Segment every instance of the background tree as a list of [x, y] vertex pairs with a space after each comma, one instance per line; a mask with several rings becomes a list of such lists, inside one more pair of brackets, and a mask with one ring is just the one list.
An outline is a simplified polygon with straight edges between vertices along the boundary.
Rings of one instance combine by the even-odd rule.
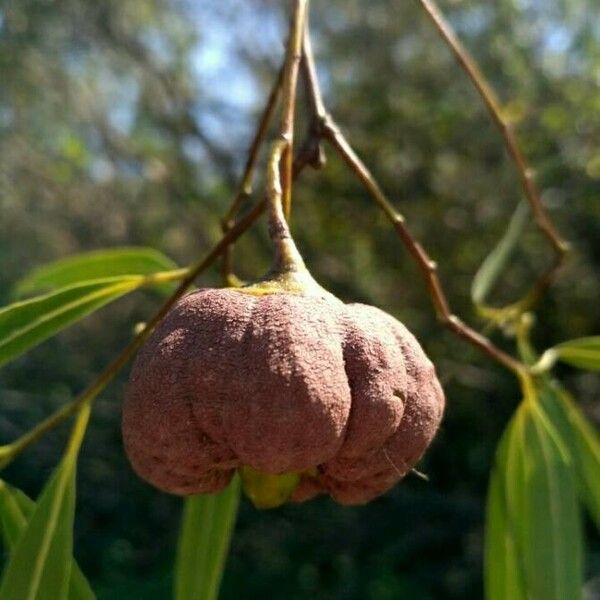
[[[6, 0], [0, 8], [0, 217], [0, 302], [9, 303], [12, 284], [35, 265], [83, 250], [128, 244], [154, 246], [186, 265], [216, 241], [236, 174], [240, 173], [253, 124], [277, 69], [287, 17], [275, 1], [205, 3], [140, 0], [115, 2]], [[494, 449], [519, 394], [512, 378], [438, 326], [414, 266], [368, 198], [332, 154], [326, 170], [308, 174], [299, 182], [293, 222], [298, 241], [315, 276], [342, 299], [374, 303], [411, 325], [438, 366], [450, 402], [441, 434], [421, 467], [431, 482], [411, 478], [365, 509], [341, 509], [324, 500], [263, 514], [243, 504], [224, 585], [223, 597], [260, 597], [275, 588], [282, 597], [390, 598], [399, 596], [459, 598], [481, 597], [482, 528], [484, 500]], [[473, 274], [503, 232], [520, 196], [516, 176], [480, 102], [416, 3], [333, 1], [312, 6], [313, 35], [328, 106], [440, 265], [441, 275], [457, 312], [470, 317], [469, 287]], [[593, 79], [600, 60], [596, 23], [587, 1], [520, 2], [455, 2], [446, 7], [451, 22], [482, 65], [519, 128], [523, 148], [534, 166], [544, 202], [574, 247], [574, 256], [539, 310], [534, 336], [540, 348], [600, 330], [598, 261], [600, 160], [592, 144], [599, 134], [597, 82]], [[118, 426], [122, 378], [100, 396], [80, 461], [76, 555], [100, 595], [163, 597], [168, 589], [180, 502], [155, 492], [134, 478], [123, 457]], [[131, 324], [147, 318], [158, 297], [147, 294], [112, 305], [0, 371], [2, 394], [1, 440], [10, 440], [78, 392], [132, 336]], [[64, 446], [65, 432], [57, 432], [17, 459], [4, 474], [34, 497]], [[525, 234], [519, 257], [498, 288], [498, 303], [518, 297], [549, 258], [533, 227]], [[244, 238], [236, 255], [237, 273], [250, 279], [266, 269], [270, 255], [266, 233], [261, 226]], [[591, 418], [597, 418], [598, 378], [565, 368], [561, 375]], [[589, 536], [588, 576], [598, 571], [598, 538]], [[220, 282], [216, 267], [205, 284]]]

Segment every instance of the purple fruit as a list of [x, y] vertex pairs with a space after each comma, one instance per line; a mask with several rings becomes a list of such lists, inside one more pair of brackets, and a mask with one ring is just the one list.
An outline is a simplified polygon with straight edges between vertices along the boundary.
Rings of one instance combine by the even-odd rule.
[[299, 480], [289, 499], [298, 502], [326, 492], [341, 504], [362, 504], [389, 490], [417, 463], [436, 433], [444, 409], [444, 396], [433, 366], [412, 334], [397, 320], [377, 308], [360, 304], [345, 304], [321, 288], [308, 285], [303, 293], [262, 284], [240, 289], [203, 289], [185, 296], [159, 326], [139, 354], [132, 371], [123, 410], [123, 434], [126, 453], [139, 476], [164, 491], [180, 495], [216, 492], [226, 487], [236, 470], [245, 467], [267, 474], [298, 473]]

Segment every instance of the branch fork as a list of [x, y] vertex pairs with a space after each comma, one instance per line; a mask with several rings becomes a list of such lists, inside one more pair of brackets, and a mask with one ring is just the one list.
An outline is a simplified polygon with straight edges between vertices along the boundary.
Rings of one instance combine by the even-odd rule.
[[[155, 328], [201, 273], [223, 255], [223, 276], [228, 283], [233, 280], [231, 251], [234, 243], [270, 206], [273, 237], [282, 241], [290, 238], [287, 222], [290, 213], [292, 181], [307, 165], [319, 169], [326, 163], [322, 143], [325, 139], [343, 159], [390, 221], [396, 232], [421, 269], [431, 295], [437, 316], [447, 328], [481, 350], [517, 375], [524, 389], [531, 385], [532, 375], [529, 367], [497, 347], [487, 338], [473, 329], [452, 313], [437, 273], [437, 266], [410, 231], [403, 216], [393, 206], [371, 173], [350, 145], [332, 116], [326, 110], [318, 81], [307, 20], [308, 0], [295, 0], [286, 57], [271, 91], [249, 150], [244, 172], [230, 208], [222, 222], [223, 235], [207, 256], [182, 272], [180, 286], [163, 304], [140, 332], [80, 395], [14, 442], [0, 447], [0, 469], [7, 465], [15, 456], [95, 399], [135, 354]], [[554, 279], [569, 248], [554, 226], [542, 203], [534, 182], [532, 173], [520, 149], [511, 124], [504, 119], [495, 95], [474, 61], [456, 37], [433, 0], [418, 0], [479, 93], [493, 120], [500, 130], [508, 153], [517, 168], [526, 196], [531, 206], [537, 226], [549, 241], [555, 256], [553, 263], [521, 301], [515, 303], [517, 319], [540, 299]], [[269, 199], [260, 200], [240, 219], [235, 221], [240, 209], [252, 196], [254, 175], [259, 155], [277, 105], [282, 100], [281, 134], [272, 149]], [[297, 80], [301, 69], [311, 117], [308, 133], [299, 153], [293, 161], [294, 121]]]

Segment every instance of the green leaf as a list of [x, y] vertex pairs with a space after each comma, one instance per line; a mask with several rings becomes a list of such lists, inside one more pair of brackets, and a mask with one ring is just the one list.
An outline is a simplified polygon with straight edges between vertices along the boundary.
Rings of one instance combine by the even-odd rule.
[[22, 532], [26, 527], [28, 519], [33, 511], [34, 503], [21, 492], [0, 480], [0, 524], [2, 533], [2, 537], [7, 548], [11, 550], [18, 540]]
[[116, 276], [137, 275], [146, 275], [176, 269], [175, 263], [169, 258], [154, 249], [141, 247], [123, 247], [97, 251], [72, 256], [37, 268], [15, 285], [14, 292], [16, 297], [49, 291], [79, 283]]
[[471, 288], [471, 296], [474, 303], [479, 305], [485, 302], [487, 296], [504, 269], [511, 258], [528, 221], [529, 209], [527, 203], [522, 201], [518, 205], [503, 236], [496, 246], [484, 261], [474, 277]]
[[89, 418], [91, 404], [85, 403], [77, 418], [65, 455], [44, 489], [27, 523], [26, 528], [19, 537], [11, 553], [0, 587], [0, 600], [68, 600], [72, 572], [73, 528], [75, 505], [75, 481], [77, 457]]
[[526, 421], [524, 431], [527, 448], [533, 466], [528, 483], [529, 513], [530, 531], [526, 536], [525, 558], [527, 578], [533, 592], [533, 597], [577, 600], [582, 597], [583, 577], [583, 540], [574, 467], [554, 428], [538, 405], [532, 405], [531, 419]]
[[565, 342], [554, 347], [549, 351], [555, 353], [558, 359], [577, 368], [589, 370], [600, 370], [600, 336], [580, 338]]
[[548, 600], [576, 600], [582, 597], [582, 536], [574, 468], [568, 453], [558, 434], [540, 405], [535, 401], [525, 401], [520, 406], [511, 424], [506, 453], [506, 465], [504, 482], [505, 492], [506, 524], [515, 543], [517, 564], [522, 565], [523, 579], [527, 597]]
[[236, 517], [240, 494], [240, 483], [237, 475], [226, 490], [217, 495], [200, 495], [186, 499], [177, 552], [175, 572], [175, 600], [181, 600], [217, 600], [218, 593]]
[[[21, 491], [0, 480], [0, 524], [4, 541], [9, 551], [13, 549], [25, 529], [30, 518], [35, 509], [35, 503]], [[77, 563], [73, 560], [72, 565], [68, 596], [68, 600], [93, 600], [95, 595]]]
[[588, 422], [568, 393], [553, 381], [547, 381], [542, 390], [540, 400], [542, 407], [568, 449], [575, 466], [580, 496], [597, 526], [600, 531], [600, 440], [592, 425]]
[[505, 432], [496, 452], [496, 458], [489, 485], [486, 512], [484, 568], [485, 597], [489, 600], [527, 600], [522, 565], [518, 563], [515, 537], [508, 518], [506, 481], [505, 477], [508, 467], [508, 447], [515, 444], [512, 439], [515, 428], [514, 419]]
[[70, 286], [53, 293], [29, 300], [14, 303], [0, 310], [0, 366], [14, 359], [59, 331], [110, 302], [146, 284], [145, 277], [116, 277]]

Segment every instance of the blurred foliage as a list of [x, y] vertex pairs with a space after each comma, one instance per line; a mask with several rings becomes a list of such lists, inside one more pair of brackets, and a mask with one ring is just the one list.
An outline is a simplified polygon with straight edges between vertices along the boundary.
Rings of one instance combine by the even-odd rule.
[[[12, 285], [37, 265], [77, 252], [124, 245], [154, 246], [183, 265], [203, 254], [216, 239], [252, 130], [281, 55], [285, 4], [274, 0], [226, 0], [198, 3], [187, 0], [2, 0], [0, 10], [0, 304], [7, 304]], [[449, 400], [442, 432], [420, 467], [431, 481], [410, 477], [385, 496], [363, 508], [341, 508], [324, 499], [262, 513], [243, 503], [223, 584], [223, 598], [480, 598], [484, 499], [494, 448], [520, 394], [512, 377], [438, 326], [417, 270], [384, 219], [338, 160], [332, 156], [324, 172], [307, 172], [298, 185], [292, 226], [315, 278], [343, 299], [373, 303], [397, 316], [415, 332], [437, 365]], [[312, 22], [320, 74], [328, 106], [439, 264], [441, 276], [457, 313], [475, 320], [468, 296], [472, 275], [502, 233], [521, 195], [516, 175], [480, 101], [415, 2], [332, 0], [312, 3]], [[573, 256], [538, 313], [534, 337], [540, 351], [561, 341], [600, 332], [600, 197], [599, 118], [600, 23], [590, 0], [452, 0], [440, 4], [499, 92], [537, 176], [545, 204], [574, 248]], [[122, 453], [119, 424], [124, 375], [97, 400], [80, 461], [75, 555], [102, 598], [164, 598], [170, 589], [181, 501], [157, 492], [135, 478]], [[82, 389], [132, 335], [134, 324], [145, 319], [160, 299], [150, 292], [111, 305], [0, 371], [0, 439], [8, 442]], [[6, 479], [35, 497], [61, 453], [67, 431], [62, 429], [22, 456], [7, 470]], [[530, 225], [511, 269], [491, 298], [499, 303], [518, 297], [549, 258], [546, 244]], [[269, 264], [270, 250], [263, 223], [241, 241], [235, 260], [242, 278], [259, 277]], [[590, 418], [600, 420], [598, 378], [561, 367], [563, 379]], [[588, 535], [587, 579], [600, 571], [600, 540]], [[220, 285], [216, 267], [200, 285]], [[510, 348], [513, 340], [496, 340]]]

